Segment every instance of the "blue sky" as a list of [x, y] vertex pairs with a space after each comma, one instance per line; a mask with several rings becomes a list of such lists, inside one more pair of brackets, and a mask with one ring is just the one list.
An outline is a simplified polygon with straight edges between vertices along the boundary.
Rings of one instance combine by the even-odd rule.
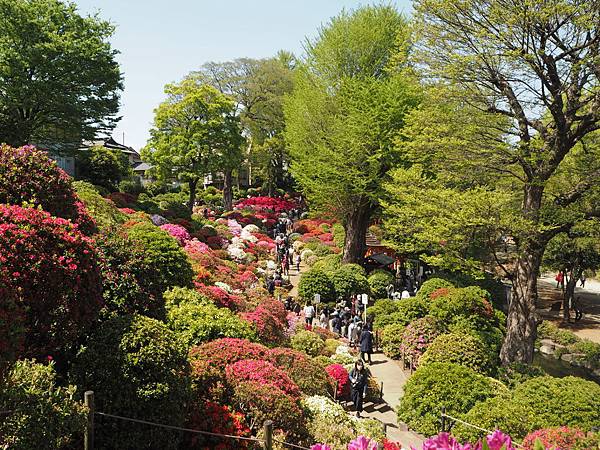
[[[111, 43], [121, 52], [118, 58], [124, 75], [125, 89], [122, 95], [121, 120], [114, 134], [115, 139], [121, 143], [125, 132], [125, 143], [138, 149], [145, 145], [153, 116], [153, 110], [163, 98], [163, 88], [166, 83], [176, 81], [207, 61], [225, 61], [241, 57], [262, 58], [272, 56], [281, 48], [301, 55], [304, 37], [314, 36], [318, 27], [344, 8], [351, 9], [371, 2], [345, 0], [121, 0], [74, 0], [83, 14], [98, 12], [102, 18], [109, 20], [118, 27]], [[410, 10], [410, 0], [390, 1], [407, 14]]]

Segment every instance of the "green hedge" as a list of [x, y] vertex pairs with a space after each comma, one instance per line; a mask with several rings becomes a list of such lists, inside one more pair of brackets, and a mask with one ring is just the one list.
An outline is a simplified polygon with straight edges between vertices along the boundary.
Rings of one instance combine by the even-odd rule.
[[315, 294], [320, 294], [322, 303], [334, 301], [336, 300], [334, 286], [327, 274], [320, 270], [316, 269], [312, 269], [300, 275], [301, 276], [298, 288], [299, 296], [305, 301], [312, 302]]
[[383, 298], [387, 297], [387, 288], [394, 280], [394, 275], [388, 271], [378, 269], [370, 273], [368, 277], [368, 281], [370, 288], [372, 296], [376, 298]]
[[490, 360], [490, 355], [484, 343], [479, 339], [469, 334], [463, 333], [446, 333], [435, 338], [424, 353], [419, 362], [421, 366], [438, 362], [458, 364], [469, 368], [479, 373], [488, 374], [496, 370], [494, 362]]

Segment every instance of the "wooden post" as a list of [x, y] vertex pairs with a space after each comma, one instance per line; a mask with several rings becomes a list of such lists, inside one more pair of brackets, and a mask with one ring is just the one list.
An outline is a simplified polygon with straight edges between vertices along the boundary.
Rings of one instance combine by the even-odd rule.
[[88, 410], [88, 414], [84, 437], [84, 450], [94, 450], [94, 391], [86, 391], [84, 394], [84, 403]]
[[273, 422], [270, 420], [268, 420], [264, 422], [264, 449], [267, 450], [272, 450], [273, 448]]
[[446, 417], [445, 414], [446, 410], [444, 406], [442, 407], [441, 420], [441, 432], [445, 432]]

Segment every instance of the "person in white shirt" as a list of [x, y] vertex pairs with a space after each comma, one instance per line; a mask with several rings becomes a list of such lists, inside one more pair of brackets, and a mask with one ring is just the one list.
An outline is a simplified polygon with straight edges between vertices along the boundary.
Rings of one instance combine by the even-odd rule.
[[304, 307], [304, 311], [305, 319], [307, 325], [312, 326], [313, 319], [315, 315], [315, 309], [313, 305], [308, 304]]
[[410, 298], [410, 294], [408, 290], [405, 288], [402, 292], [401, 298], [403, 299]]

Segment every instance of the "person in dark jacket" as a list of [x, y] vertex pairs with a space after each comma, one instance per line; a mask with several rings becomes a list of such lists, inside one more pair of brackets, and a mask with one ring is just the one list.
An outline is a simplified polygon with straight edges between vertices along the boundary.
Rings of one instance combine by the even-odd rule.
[[356, 412], [356, 416], [359, 417], [363, 409], [363, 394], [368, 382], [368, 371], [365, 369], [363, 361], [360, 359], [355, 362], [353, 369], [349, 372], [349, 380], [351, 384], [351, 396]]
[[367, 362], [367, 356], [368, 358], [368, 363], [372, 364], [371, 356], [373, 349], [373, 334], [369, 325], [367, 323], [361, 332], [359, 341], [360, 345], [361, 359], [365, 362]]

